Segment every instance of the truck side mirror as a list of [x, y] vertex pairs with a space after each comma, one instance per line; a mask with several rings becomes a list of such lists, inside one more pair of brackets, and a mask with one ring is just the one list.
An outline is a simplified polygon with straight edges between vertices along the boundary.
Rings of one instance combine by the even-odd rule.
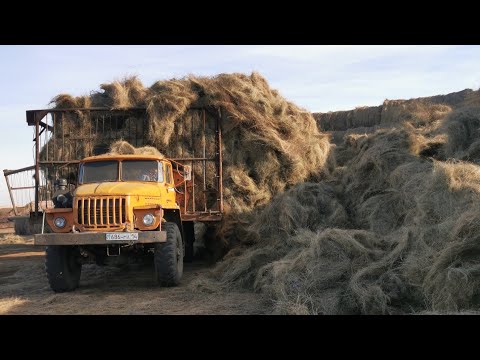
[[192, 178], [191, 170], [191, 166], [185, 165], [184, 166], [184, 180], [186, 181], [190, 181]]

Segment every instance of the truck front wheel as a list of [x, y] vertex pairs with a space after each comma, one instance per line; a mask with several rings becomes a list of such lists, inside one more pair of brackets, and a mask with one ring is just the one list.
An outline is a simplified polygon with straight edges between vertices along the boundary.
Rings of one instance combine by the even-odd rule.
[[48, 281], [53, 291], [58, 292], [65, 292], [72, 291], [79, 286], [81, 271], [81, 263], [78, 261], [79, 257], [79, 251], [77, 247], [71, 246], [46, 246], [46, 260], [45, 265]]
[[156, 276], [159, 285], [168, 287], [178, 285], [183, 274], [183, 243], [180, 231], [176, 224], [172, 222], [167, 222], [162, 224], [162, 228], [167, 234], [166, 242], [155, 244], [154, 260]]

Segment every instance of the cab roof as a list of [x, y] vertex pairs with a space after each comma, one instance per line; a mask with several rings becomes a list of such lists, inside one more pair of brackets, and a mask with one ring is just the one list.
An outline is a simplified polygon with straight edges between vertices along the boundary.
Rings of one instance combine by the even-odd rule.
[[104, 160], [122, 160], [127, 159], [131, 160], [135, 159], [142, 160], [158, 160], [169, 161], [169, 160], [161, 156], [155, 155], [150, 155], [134, 154], [130, 155], [110, 154], [102, 154], [104, 155], [92, 156], [84, 158], [81, 162], [99, 161]]

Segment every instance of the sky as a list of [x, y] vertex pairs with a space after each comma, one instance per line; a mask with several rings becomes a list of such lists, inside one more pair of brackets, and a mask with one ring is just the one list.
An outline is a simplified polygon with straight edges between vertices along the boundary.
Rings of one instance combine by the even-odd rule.
[[[26, 125], [25, 110], [46, 108], [53, 97], [60, 93], [69, 93], [76, 96], [88, 94], [99, 89], [100, 84], [117, 80], [129, 75], [137, 75], [146, 87], [158, 80], [183, 77], [190, 74], [208, 76], [223, 73], [258, 71], [287, 99], [312, 112], [323, 112], [352, 109], [358, 106], [378, 106], [386, 99], [404, 99], [450, 93], [468, 88], [476, 90], [480, 87], [480, 46], [289, 46], [270, 45], [240, 46], [203, 45], [159, 46], [4, 46], [0, 46], [0, 123], [4, 126], [0, 131], [0, 170], [21, 168], [33, 164], [33, 130]], [[0, 206], [11, 205], [3, 176], [0, 182]]]

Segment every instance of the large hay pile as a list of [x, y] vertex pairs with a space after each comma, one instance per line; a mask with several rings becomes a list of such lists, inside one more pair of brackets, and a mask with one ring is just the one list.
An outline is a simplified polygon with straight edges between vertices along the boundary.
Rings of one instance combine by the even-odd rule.
[[[213, 77], [190, 77], [157, 82], [147, 89], [138, 79], [132, 78], [101, 85], [103, 92], [81, 97], [74, 97], [63, 94], [54, 98], [53, 102], [56, 108], [109, 107], [117, 109], [144, 106], [147, 110], [147, 145], [153, 146], [168, 157], [191, 157], [202, 153], [201, 125], [191, 108], [202, 108], [206, 110], [206, 157], [213, 157], [215, 150], [215, 116], [222, 115], [224, 196], [226, 219], [219, 231], [222, 239], [232, 241], [238, 235], [233, 225], [250, 217], [253, 209], [266, 205], [274, 195], [297, 183], [313, 178], [317, 179], [324, 174], [330, 145], [327, 137], [319, 133], [313, 116], [307, 111], [286, 100], [276, 91], [270, 88], [265, 79], [256, 72], [249, 76], [241, 74], [223, 74]], [[89, 141], [83, 141], [76, 150], [78, 154], [85, 155], [90, 153], [94, 147], [105, 140], [92, 137]], [[82, 114], [72, 114], [81, 117], [81, 127], [77, 130], [88, 134], [95, 125], [92, 120]], [[207, 178], [208, 186], [214, 187], [214, 163], [208, 163], [212, 176]], [[202, 179], [201, 167], [193, 167], [197, 179]], [[78, 127], [78, 123], [70, 122], [65, 119], [64, 126]], [[197, 140], [194, 144], [191, 137]]]
[[480, 308], [480, 177], [480, 166], [461, 160], [475, 160], [477, 144], [480, 140], [480, 110], [475, 107], [464, 107], [441, 119], [434, 117], [421, 128], [412, 120], [399, 128], [379, 130], [373, 134], [347, 136], [343, 145], [335, 149], [337, 166], [328, 179], [316, 184], [300, 184], [275, 198], [244, 231], [252, 246], [232, 252], [218, 265], [213, 274], [217, 284], [226, 287], [243, 287], [263, 292], [271, 301], [276, 312], [291, 314], [386, 314], [463, 311]]
[[[456, 96], [433, 97], [428, 101], [386, 101], [380, 109], [357, 109], [356, 116], [342, 114], [341, 130], [346, 132], [353, 127], [385, 125], [392, 128], [345, 136], [343, 144], [331, 150], [327, 138], [318, 132], [311, 115], [285, 100], [256, 73], [249, 76], [235, 74], [206, 78], [190, 78], [159, 82], [146, 89], [135, 78], [102, 86], [105, 92], [85, 98], [57, 97], [56, 106], [100, 106], [125, 107], [143, 105], [148, 109], [149, 144], [168, 156], [177, 156], [179, 143], [190, 144], [179, 124], [187, 117], [191, 106], [212, 107], [222, 110], [224, 126], [224, 173], [227, 217], [218, 234], [236, 244], [215, 269], [210, 280], [202, 279], [192, 285], [198, 291], [213, 291], [217, 288], [239, 287], [261, 292], [270, 300], [275, 312], [291, 314], [388, 314], [468, 311], [480, 308], [480, 168], [475, 164], [480, 158], [480, 111], [478, 107], [478, 92], [465, 91]], [[329, 126], [335, 127], [335, 115], [328, 115]], [[200, 151], [191, 147], [184, 156]]]
[[405, 100], [385, 100], [381, 106], [365, 107], [358, 107], [354, 110], [322, 113], [315, 113], [313, 114], [321, 131], [327, 131], [331, 134], [334, 143], [340, 144], [344, 135], [355, 134], [371, 133], [381, 128], [386, 128], [397, 127], [406, 122], [417, 128], [427, 126], [432, 127], [436, 127], [441, 120], [447, 115], [454, 110], [466, 107], [480, 105], [480, 91], [475, 91], [467, 89], [462, 91], [443, 95]]
[[448, 116], [443, 123], [442, 131], [445, 131], [448, 137], [448, 141], [445, 147], [445, 156], [475, 162], [480, 161], [480, 106], [471, 106], [462, 108]]

